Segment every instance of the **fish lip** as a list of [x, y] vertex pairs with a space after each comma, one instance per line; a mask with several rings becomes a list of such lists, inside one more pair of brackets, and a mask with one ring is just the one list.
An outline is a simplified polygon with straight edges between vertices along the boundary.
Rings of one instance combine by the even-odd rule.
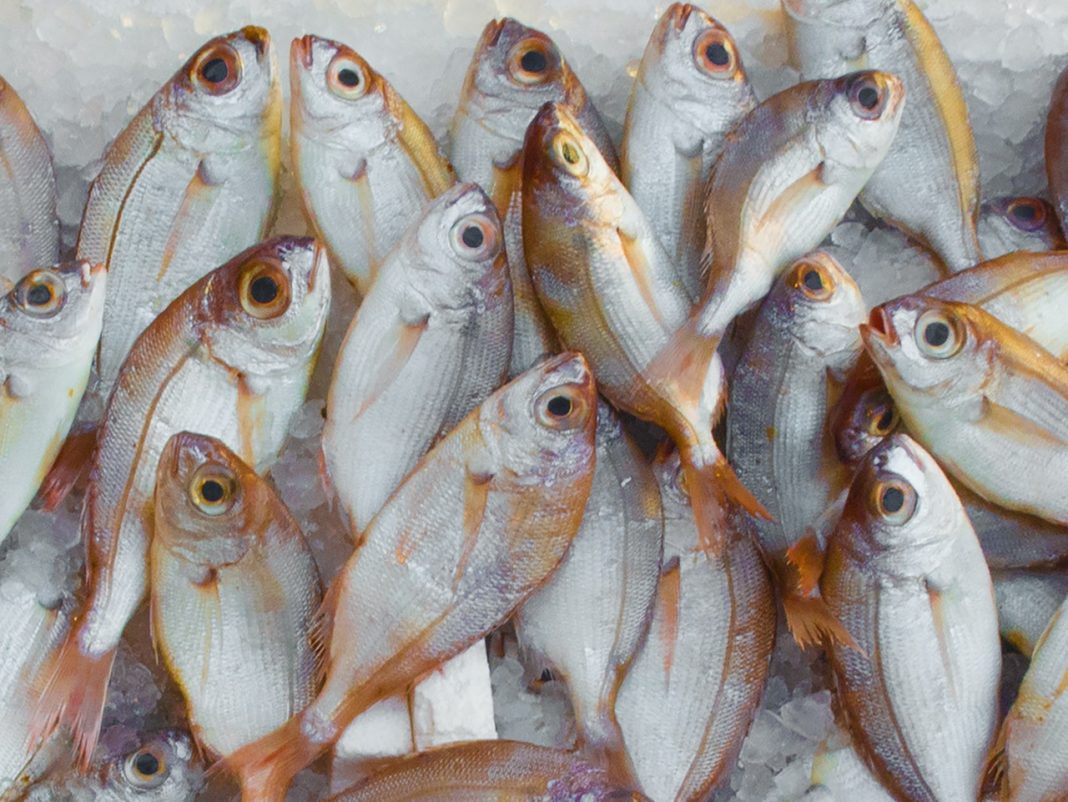
[[314, 246], [312, 268], [308, 273], [307, 282], [307, 291], [309, 294], [314, 293], [319, 276], [321, 270], [329, 271], [329, 263], [326, 246], [317, 239], [313, 240]]
[[866, 343], [869, 338], [877, 338], [887, 346], [896, 346], [899, 342], [896, 331], [889, 316], [883, 306], [878, 306], [871, 311], [868, 323], [860, 326], [862, 336]]
[[694, 6], [688, 3], [676, 3], [673, 8], [672, 20], [676, 30], [682, 31], [685, 27], [694, 10]]
[[262, 59], [268, 51], [270, 46], [270, 33], [264, 28], [259, 26], [249, 25], [241, 29], [242, 36], [255, 47], [258, 59]]
[[291, 63], [295, 65], [299, 62], [306, 70], [311, 70], [313, 63], [313, 46], [318, 37], [311, 34], [307, 34], [293, 39], [291, 45]]
[[489, 22], [483, 32], [483, 45], [487, 48], [491, 48], [496, 46], [507, 21], [507, 18], [494, 19]]

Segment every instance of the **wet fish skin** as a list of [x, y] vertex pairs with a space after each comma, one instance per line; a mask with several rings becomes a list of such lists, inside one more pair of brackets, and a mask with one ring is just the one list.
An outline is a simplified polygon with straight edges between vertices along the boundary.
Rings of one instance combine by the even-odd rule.
[[251, 26], [210, 40], [157, 92], [108, 148], [101, 171], [91, 185], [77, 244], [77, 258], [104, 263], [110, 276], [98, 364], [100, 396], [105, 400], [132, 345], [143, 330], [180, 294], [209, 271], [260, 240], [267, 231], [273, 213], [280, 162], [282, 100], [274, 54], [267, 31]]
[[91, 365], [101, 330], [106, 281], [102, 266], [77, 261], [28, 272], [0, 301], [0, 352], [2, 356], [3, 392], [0, 396], [0, 481], [5, 489], [0, 499], [0, 543], [4, 542], [19, 516], [27, 509], [56, 457], [73, 422], [90, 376]]
[[87, 545], [87, 597], [59, 657], [39, 678], [46, 688], [34, 717], [34, 735], [41, 739], [61, 725], [72, 729], [79, 760], [86, 765], [98, 734], [104, 697], [117, 645], [126, 625], [145, 595], [151, 505], [159, 456], [170, 436], [180, 431], [194, 429], [221, 439], [255, 470], [264, 472], [281, 449], [293, 418], [303, 401], [320, 342], [330, 302], [329, 268], [324, 249], [310, 238], [282, 237], [252, 247], [191, 286], [137, 339], [105, 410], [93, 459], [82, 521], [82, 536]]
[[51, 155], [48, 146], [28, 109], [14, 88], [0, 76], [0, 220], [0, 278], [12, 285], [34, 268], [55, 264], [59, 259], [59, 225], [56, 210], [56, 187]]
[[1064, 249], [1066, 244], [1053, 207], [1044, 199], [1031, 197], [997, 197], [981, 204], [978, 221], [978, 232], [980, 244], [986, 259], [990, 260], [1019, 251], [1039, 252]]
[[992, 571], [1002, 637], [1024, 656], [1032, 657], [1036, 644], [1057, 610], [1068, 596], [1068, 569], [1041, 571], [1026, 569], [1009, 569]]
[[956, 73], [932, 26], [912, 0], [781, 0], [795, 61], [805, 78], [830, 78], [855, 69], [888, 69], [900, 75], [910, 99], [903, 114], [895, 144], [862, 191], [859, 199], [877, 216], [894, 223], [936, 253], [952, 273], [983, 261], [976, 228], [980, 199], [979, 163], [967, 108]]
[[1068, 69], [1064, 69], [1054, 87], [1046, 126], [1045, 141], [1045, 162], [1049, 188], [1060, 223], [1061, 231], [1068, 231]]
[[520, 645], [536, 667], [548, 668], [567, 685], [574, 712], [580, 748], [592, 761], [610, 766], [615, 777], [632, 775], [614, 710], [619, 687], [644, 639], [653, 611], [659, 577], [663, 544], [663, 524], [659, 487], [641, 452], [625, 433], [621, 421], [602, 400], [597, 415], [597, 458], [592, 488], [580, 528], [558, 571], [518, 609], [514, 620]]
[[[466, 184], [453, 187], [424, 210], [383, 266], [378, 279], [359, 309], [340, 349], [328, 397], [322, 449], [330, 482], [348, 516], [354, 538], [364, 531], [383, 503], [431, 445], [450, 430], [505, 380], [510, 363], [513, 318], [512, 295], [502, 230], [495, 207], [479, 186]], [[472, 247], [463, 242], [464, 234], [480, 241]]]
[[746, 74], [737, 45], [722, 25], [696, 6], [675, 2], [662, 14], [650, 37], [635, 77], [625, 119], [621, 149], [621, 180], [649, 219], [666, 250], [679, 268], [679, 277], [694, 304], [704, 292], [701, 258], [705, 243], [704, 191], [727, 132], [756, 106], [757, 101]]
[[840, 700], [856, 745], [878, 777], [897, 797], [915, 800], [976, 800], [982, 764], [996, 733], [1001, 654], [994, 594], [988, 570], [972, 528], [947, 479], [933, 458], [908, 437], [897, 433], [870, 453], [854, 478], [841, 520], [830, 539], [820, 587], [828, 606], [854, 638], [859, 648], [834, 646], [830, 654]]
[[389, 82], [349, 46], [317, 36], [309, 35], [293, 40], [290, 53], [291, 107], [291, 155], [306, 211], [320, 239], [329, 247], [332, 260], [364, 296], [368, 292], [384, 260], [427, 204], [455, 182], [455, 174], [429, 129]]
[[822, 743], [813, 759], [810, 780], [814, 784], [802, 798], [802, 802], [833, 802], [837, 799], [851, 799], [857, 802], [891, 802], [895, 798], [874, 776], [852, 744], [848, 742], [841, 744], [826, 742]]
[[268, 483], [218, 439], [183, 431], [171, 437], [160, 456], [154, 499], [153, 535], [149, 550], [149, 580], [153, 638], [162, 659], [185, 697], [192, 732], [201, 750], [212, 756], [223, 756], [275, 729], [306, 706], [315, 695], [317, 664], [312, 633], [322, 594], [317, 567], [299, 525]]

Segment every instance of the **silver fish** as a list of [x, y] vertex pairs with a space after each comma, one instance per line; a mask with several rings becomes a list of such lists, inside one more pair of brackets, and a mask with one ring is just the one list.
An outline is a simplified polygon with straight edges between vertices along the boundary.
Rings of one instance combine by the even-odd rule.
[[1058, 222], [1055, 210], [1047, 201], [1032, 197], [998, 197], [983, 203], [980, 208], [978, 223], [978, 234], [981, 247], [986, 259], [990, 260], [1017, 251], [1044, 251], [1065, 249], [1066, 244]]
[[1039, 639], [1056, 612], [1068, 596], [1068, 569], [1057, 569], [1045, 571], [1011, 569], [992, 572], [1002, 637], [1022, 654], [1031, 658]]

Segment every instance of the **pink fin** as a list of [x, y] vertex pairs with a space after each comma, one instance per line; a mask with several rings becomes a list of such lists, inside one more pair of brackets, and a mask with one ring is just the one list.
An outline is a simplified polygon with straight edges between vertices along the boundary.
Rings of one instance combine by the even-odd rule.
[[228, 770], [238, 779], [241, 789], [241, 802], [284, 802], [292, 778], [315, 759], [322, 749], [306, 740], [302, 731], [303, 716], [297, 715], [290, 719], [279, 728], [258, 740], [241, 748], [209, 769], [209, 776]]
[[50, 512], [57, 509], [69, 493], [87, 477], [92, 455], [97, 442], [97, 431], [95, 427], [68, 436], [40, 487], [34, 502], [34, 507]]

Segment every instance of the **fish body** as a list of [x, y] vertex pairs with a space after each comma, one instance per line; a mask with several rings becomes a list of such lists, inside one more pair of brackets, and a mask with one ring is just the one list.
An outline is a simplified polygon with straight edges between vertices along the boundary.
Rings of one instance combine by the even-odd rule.
[[512, 296], [500, 222], [493, 204], [477, 185], [467, 184], [454, 187], [427, 207], [383, 265], [379, 277], [361, 305], [340, 348], [327, 402], [327, 419], [323, 436], [323, 452], [330, 483], [348, 517], [354, 538], [364, 531], [383, 503], [431, 445], [450, 430], [505, 380], [511, 360]]
[[382, 75], [376, 72], [358, 53], [342, 43], [310, 35], [293, 40], [290, 60], [291, 102], [291, 156], [306, 211], [319, 237], [329, 248], [333, 263], [340, 267], [362, 296], [366, 295], [387, 255], [419, 216], [426, 204], [456, 182], [454, 171], [440, 150], [429, 128]]
[[621, 179], [647, 217], [679, 271], [679, 277], [694, 304], [702, 297], [705, 283], [700, 262], [706, 239], [704, 212], [705, 191], [713, 165], [728, 131], [757, 105], [735, 41], [723, 26], [700, 9], [687, 3], [674, 3], [664, 12], [650, 36], [634, 81], [626, 116], [621, 147]]
[[854, 802], [891, 802], [895, 799], [873, 775], [852, 744], [834, 746], [825, 742], [820, 747], [812, 761], [810, 780], [813, 784], [801, 802], [833, 802], [837, 800], [848, 799]]
[[1056, 612], [1068, 596], [1068, 570], [1041, 571], [1010, 569], [992, 572], [1002, 637], [1025, 656], [1032, 657], [1037, 642]]
[[13, 87], [0, 77], [0, 277], [12, 285], [34, 268], [55, 264], [59, 257], [59, 227], [56, 209], [56, 186], [51, 155], [47, 144], [29, 111]]
[[321, 587], [315, 562], [298, 524], [270, 486], [218, 439], [185, 432], [174, 435], [164, 448], [158, 466], [150, 560], [152, 631], [160, 654], [186, 699], [192, 733], [203, 751], [221, 757], [273, 730], [302, 709], [314, 697], [317, 663], [312, 640], [314, 617], [321, 602]]
[[55, 459], [72, 424], [89, 379], [90, 371], [102, 324], [106, 278], [101, 266], [72, 261], [49, 269], [37, 269], [23, 276], [8, 294], [0, 299], [0, 366], [4, 375], [0, 398], [0, 481], [5, 489], [0, 500], [0, 544], [4, 541], [18, 518], [27, 509]]
[[1068, 67], [1061, 74], [1054, 87], [1046, 126], [1045, 141], [1045, 162], [1049, 188], [1060, 223], [1061, 231], [1068, 231]]
[[109, 277], [103, 332], [97, 364], [100, 396], [105, 400], [134, 341], [173, 300], [207, 272], [260, 240], [267, 230], [273, 210], [280, 160], [282, 99], [273, 52], [266, 30], [249, 27], [209, 41], [161, 88], [108, 148], [101, 171], [91, 185], [77, 244], [77, 258], [105, 264]]
[[72, 727], [83, 766], [96, 740], [110, 669], [122, 631], [146, 594], [152, 501], [159, 458], [171, 435], [192, 429], [220, 439], [257, 472], [265, 471], [282, 447], [293, 417], [303, 402], [329, 308], [330, 288], [326, 253], [313, 239], [284, 237], [259, 244], [208, 274], [175, 300], [134, 344], [105, 411], [93, 459], [82, 521], [83, 537], [88, 546], [88, 595], [58, 660], [45, 677], [48, 684], [35, 718], [35, 732], [41, 737], [62, 724]]
[[511, 18], [490, 21], [483, 31], [467, 73], [451, 129], [451, 158], [461, 179], [481, 185], [495, 202], [504, 225], [506, 247], [515, 301], [515, 328], [510, 375], [517, 375], [548, 354], [560, 351], [554, 332], [542, 312], [524, 262], [521, 211], [522, 154], [525, 130], [545, 102], [556, 102], [566, 107], [582, 124], [615, 171], [619, 164], [610, 135], [577, 76], [550, 37]]
[[868, 455], [853, 481], [841, 520], [830, 538], [820, 586], [824, 601], [856, 642], [854, 647], [835, 645], [830, 653], [840, 701], [859, 752], [896, 797], [913, 800], [976, 800], [983, 761], [996, 733], [1001, 656], [996, 609], [990, 576], [975, 534], [947, 479], [932, 457], [905, 435], [893, 435]]
[[876, 215], [893, 223], [935, 252], [952, 273], [983, 261], [976, 228], [980, 202], [979, 166], [975, 141], [958, 77], [933, 27], [912, 0], [782, 0], [794, 58], [805, 79], [829, 78], [858, 69], [887, 69], [899, 75], [909, 96], [892, 149], [861, 191], [861, 201]]
[[983, 254], [988, 261], [1009, 253], [1020, 251], [1038, 252], [1064, 249], [1066, 245], [1054, 208], [1045, 200], [1032, 197], [998, 197], [981, 204], [978, 222], [978, 235]]

